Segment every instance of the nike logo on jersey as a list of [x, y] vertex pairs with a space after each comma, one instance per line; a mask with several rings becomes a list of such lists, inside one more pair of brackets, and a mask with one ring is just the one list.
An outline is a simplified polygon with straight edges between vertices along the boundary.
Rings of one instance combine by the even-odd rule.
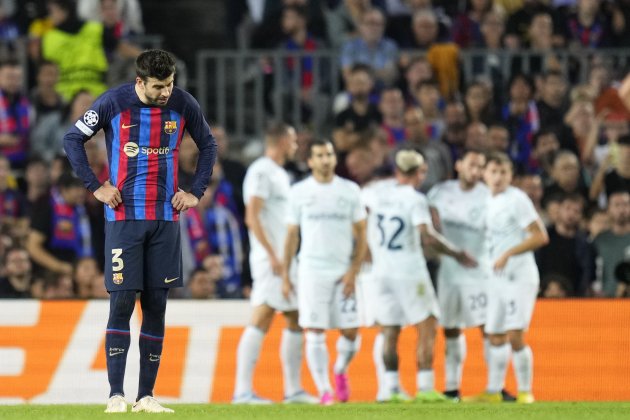
[[125, 350], [121, 348], [109, 348], [109, 355], [110, 357], [115, 356], [121, 354], [125, 352]]
[[176, 277], [171, 279], [165, 278], [164, 280], [165, 284], [166, 282], [167, 284], [172, 282], [178, 279], [180, 277]]
[[121, 127], [124, 129], [126, 129], [137, 126], [137, 124], [128, 125], [124, 124], [123, 123]]

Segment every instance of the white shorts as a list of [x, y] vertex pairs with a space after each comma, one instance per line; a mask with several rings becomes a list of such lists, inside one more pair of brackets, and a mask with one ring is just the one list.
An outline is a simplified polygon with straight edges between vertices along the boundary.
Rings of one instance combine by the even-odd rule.
[[339, 279], [332, 279], [312, 274], [298, 276], [299, 292], [298, 297], [299, 325], [303, 328], [330, 329], [341, 329], [358, 328], [360, 324], [359, 320], [356, 295], [346, 298], [343, 294], [343, 285]]
[[368, 327], [372, 327], [377, 325], [376, 318], [376, 308], [378, 304], [378, 284], [371, 273], [371, 264], [364, 264], [357, 278], [356, 285], [356, 293], [360, 322], [361, 326]]
[[539, 288], [539, 274], [536, 266], [521, 266], [516, 269], [507, 271], [500, 275], [492, 274], [487, 289], [488, 303], [485, 327], [485, 333], [500, 334], [513, 330], [527, 330], [531, 320]]
[[424, 269], [424, 273], [412, 278], [391, 278], [377, 277], [378, 301], [376, 307], [376, 319], [381, 326], [400, 326], [417, 324], [432, 316], [439, 318], [440, 314], [439, 307], [428, 271]]
[[485, 323], [488, 298], [486, 291], [486, 280], [479, 280], [479, 283], [456, 283], [442, 279], [438, 279], [438, 298], [441, 314], [440, 323], [443, 327], [448, 329], [455, 328], [463, 328], [480, 326]]
[[[288, 300], [282, 295], [282, 278], [274, 274], [268, 259], [263, 262], [258, 262], [251, 265], [251, 272], [253, 280], [252, 290], [250, 298], [250, 303], [254, 306], [259, 306], [264, 304], [278, 311], [284, 312], [288, 312], [297, 310], [297, 299], [294, 293]], [[293, 264], [291, 272], [292, 272], [291, 279], [296, 277], [292, 274], [296, 271], [294, 269], [295, 264]]]

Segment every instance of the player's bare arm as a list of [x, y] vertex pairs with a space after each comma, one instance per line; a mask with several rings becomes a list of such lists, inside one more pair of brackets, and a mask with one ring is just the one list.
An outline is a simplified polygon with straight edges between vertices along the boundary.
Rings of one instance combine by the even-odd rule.
[[97, 189], [93, 194], [97, 200], [107, 205], [109, 208], [114, 209], [120, 204], [122, 203], [122, 198], [119, 190], [114, 186], [108, 180], [104, 182], [102, 186]]
[[496, 260], [493, 266], [495, 271], [502, 270], [507, 263], [510, 257], [521, 254], [526, 252], [533, 251], [545, 245], [550, 241], [545, 227], [542, 220], [538, 219], [526, 227], [528, 235], [526, 239], [517, 245], [509, 249]]
[[198, 205], [199, 200], [196, 196], [191, 193], [186, 192], [179, 190], [172, 198], [171, 202], [174, 208], [178, 211], [184, 211], [189, 209]]
[[419, 228], [423, 245], [429, 245], [438, 252], [455, 258], [460, 264], [466, 267], [477, 267], [477, 261], [469, 253], [464, 250], [459, 249], [438, 232], [431, 226], [427, 224], [420, 224]]
[[267, 252], [269, 257], [272, 269], [274, 274], [278, 275], [282, 275], [282, 262], [276, 254], [269, 240], [260, 220], [260, 214], [264, 205], [264, 199], [254, 196], [249, 201], [246, 206], [245, 222], [248, 228], [254, 235]]
[[345, 285], [343, 290], [344, 296], [349, 297], [354, 293], [356, 277], [365, 258], [367, 253], [366, 226], [366, 220], [361, 220], [361, 221], [354, 223], [352, 228], [355, 246], [351, 264], [348, 270], [344, 275], [341, 282]]
[[290, 266], [297, 250], [299, 239], [299, 225], [288, 225], [287, 230], [287, 235], [285, 241], [283, 262], [282, 271], [282, 277], [283, 281], [282, 288], [282, 293], [287, 300], [293, 292], [293, 286], [290, 279]]

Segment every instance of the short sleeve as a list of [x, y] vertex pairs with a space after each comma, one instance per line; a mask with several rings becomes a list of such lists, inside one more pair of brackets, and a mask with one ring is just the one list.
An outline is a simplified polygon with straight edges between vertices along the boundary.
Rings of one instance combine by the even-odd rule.
[[271, 192], [271, 181], [269, 175], [259, 170], [254, 170], [252, 173], [248, 174], [246, 180], [245, 184], [247, 196], [248, 201], [252, 197], [257, 197], [266, 200], [270, 198]]
[[514, 206], [517, 212], [517, 217], [518, 223], [520, 228], [525, 229], [532, 223], [539, 219], [539, 216], [531, 200], [523, 193], [519, 191], [519, 195], [517, 196], [515, 201]]
[[415, 196], [411, 206], [411, 219], [413, 226], [417, 226], [425, 224], [431, 224], [431, 219], [427, 200], [421, 195], [418, 192]]
[[286, 222], [290, 225], [299, 225], [300, 223], [301, 209], [299, 197], [299, 191], [295, 186], [290, 189], [289, 196], [289, 210], [287, 214], [287, 218]]
[[354, 224], [355, 223], [360, 221], [366, 219], [367, 215], [363, 201], [361, 198], [361, 191], [357, 184], [353, 185], [352, 184], [353, 200], [352, 220]]
[[434, 186], [428, 191], [426, 198], [427, 196], [428, 205], [431, 207], [437, 207], [438, 196], [439, 196], [440, 185], [439, 184]]

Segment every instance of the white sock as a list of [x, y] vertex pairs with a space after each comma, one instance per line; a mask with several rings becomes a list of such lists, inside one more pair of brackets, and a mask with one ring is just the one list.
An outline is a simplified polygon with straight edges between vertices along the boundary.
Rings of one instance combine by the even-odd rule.
[[358, 350], [360, 346], [360, 338], [361, 337], [357, 336], [354, 341], [348, 339], [341, 334], [336, 343], [337, 355], [333, 370], [335, 374], [339, 374], [346, 373], [348, 366], [354, 355]]
[[489, 338], [487, 336], [483, 338], [483, 354], [484, 360], [487, 367], [489, 364], [489, 350], [491, 346]]
[[282, 365], [284, 384], [284, 392], [285, 396], [290, 396], [294, 395], [302, 390], [301, 381], [302, 348], [303, 338], [302, 331], [296, 332], [284, 328], [281, 339], [280, 354]]
[[400, 392], [400, 388], [399, 371], [386, 371], [384, 377], [385, 381], [385, 385], [388, 393], [390, 395], [395, 392]]
[[252, 382], [253, 372], [260, 353], [261, 345], [265, 334], [257, 328], [249, 325], [245, 329], [240, 339], [237, 351], [237, 362], [236, 377], [234, 395], [237, 396], [252, 393]]
[[330, 382], [328, 372], [328, 367], [329, 357], [325, 339], [326, 337], [324, 333], [316, 333], [310, 331], [306, 333], [306, 357], [309, 370], [317, 388], [320, 396], [327, 392], [331, 392], [332, 388]]
[[465, 360], [467, 348], [466, 345], [466, 337], [461, 333], [457, 338], [446, 338], [446, 345], [445, 368], [445, 391], [454, 391], [459, 390], [461, 384], [463, 365], [463, 361]]
[[488, 384], [487, 391], [490, 393], [499, 393], [504, 387], [505, 378], [508, 366], [510, 354], [510, 345], [507, 343], [499, 346], [490, 346], [488, 353], [488, 357], [489, 361], [488, 366]]
[[533, 354], [529, 346], [526, 346], [519, 351], [513, 352], [513, 359], [514, 369], [517, 381], [518, 389], [519, 392], [531, 392], [532, 387], [533, 367]]
[[433, 369], [429, 369], [425, 370], [419, 370], [417, 373], [417, 389], [421, 392], [432, 391], [435, 389], [434, 382], [434, 373]]
[[383, 353], [384, 337], [382, 333], [376, 335], [373, 346], [373, 359], [375, 367], [377, 380], [378, 389], [377, 394], [377, 400], [386, 391], [385, 378], [385, 374], [386, 370], [383, 358]]

